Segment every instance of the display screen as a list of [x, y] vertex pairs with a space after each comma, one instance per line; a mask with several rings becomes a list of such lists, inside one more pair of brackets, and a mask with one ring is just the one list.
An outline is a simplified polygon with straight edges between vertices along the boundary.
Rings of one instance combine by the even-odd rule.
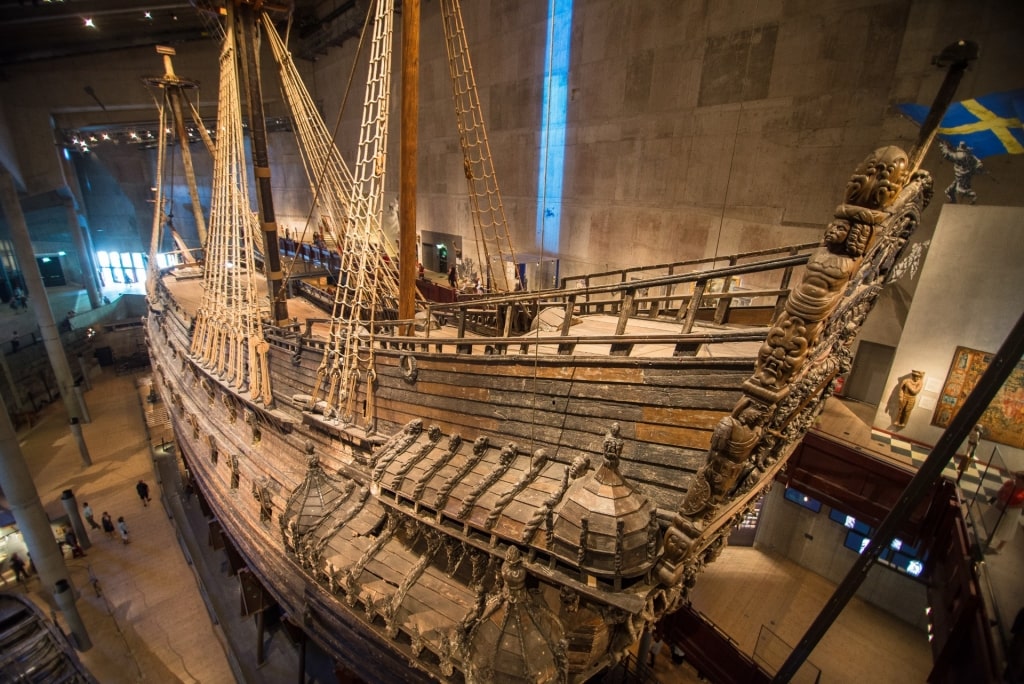
[[853, 530], [863, 535], [869, 535], [871, 531], [870, 526], [843, 512], [833, 508], [829, 513], [830, 519], [842, 525], [848, 529]]
[[[919, 552], [917, 547], [909, 545], [898, 538], [894, 538], [888, 548], [884, 549], [877, 560], [881, 564], [914, 577], [919, 577], [924, 569], [923, 560], [918, 556]], [[849, 530], [844, 541], [845, 547], [859, 554], [863, 553], [867, 547], [874, 530], [865, 524], [839, 511], [833, 509], [829, 514], [830, 519], [841, 524]]]
[[793, 488], [787, 488], [784, 494], [784, 498], [816, 513], [820, 512], [822, 505], [819, 501]]

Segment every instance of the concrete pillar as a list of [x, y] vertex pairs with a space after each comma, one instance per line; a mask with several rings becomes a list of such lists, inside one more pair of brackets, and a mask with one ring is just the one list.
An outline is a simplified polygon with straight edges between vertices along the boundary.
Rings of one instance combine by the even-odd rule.
[[67, 580], [61, 580], [56, 584], [54, 596], [55, 601], [63, 614], [70, 630], [77, 650], [83, 652], [92, 649], [92, 644], [84, 624], [76, 609], [74, 592]]
[[14, 428], [10, 420], [5, 403], [0, 397], [0, 488], [5, 494], [11, 510], [27, 546], [34, 567], [39, 574], [44, 590], [50, 593], [59, 581], [69, 581], [69, 576], [62, 553], [56, 542], [49, 520], [42, 505], [27, 465], [22, 454]]
[[0, 351], [0, 368], [9, 387], [15, 403], [16, 410], [20, 412], [25, 410], [24, 402], [21, 393], [15, 383], [8, 364], [6, 356]]
[[[87, 291], [92, 309], [96, 309], [102, 304], [93, 257], [85, 237], [85, 229], [82, 224], [84, 218], [78, 210], [77, 203], [73, 195], [63, 197], [63, 199], [68, 219], [69, 230], [78, 255], [82, 273], [83, 285]], [[71, 190], [66, 188], [66, 192], [70, 195]]]
[[[66, 410], [73, 424], [80, 420], [81, 414], [73, 389], [72, 376], [47, 297], [13, 179], [9, 172], [3, 169], [0, 173], [0, 203], [7, 218], [15, 253], [25, 279], [30, 302], [41, 332], [43, 342], [58, 384], [58, 388]], [[79, 428], [78, 439], [82, 460], [86, 466], [92, 465]]]
[[86, 392], [87, 391], [92, 389], [91, 380], [89, 374], [90, 371], [88, 363], [82, 354], [78, 354], [77, 359], [82, 375], [82, 381], [84, 384]]
[[84, 549], [91, 548], [91, 543], [81, 517], [76, 498], [71, 489], [65, 489], [62, 493], [61, 498], [61, 502], [67, 514], [73, 530], [78, 538], [80, 546]]
[[70, 419], [70, 430], [79, 448], [80, 454], [85, 465], [88, 466], [92, 464], [86, 443], [85, 443], [79, 418], [75, 417]]
[[74, 382], [73, 391], [79, 407], [81, 415], [81, 422], [86, 424], [91, 423], [91, 419], [80, 382]]

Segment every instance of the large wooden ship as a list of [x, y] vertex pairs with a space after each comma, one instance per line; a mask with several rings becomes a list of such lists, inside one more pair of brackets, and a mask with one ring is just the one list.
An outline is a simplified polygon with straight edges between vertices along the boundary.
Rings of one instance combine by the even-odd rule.
[[[341, 265], [333, 292], [284, 274], [280, 260], [295, 244], [274, 236], [271, 195], [261, 195], [259, 220], [252, 218], [244, 165], [237, 65], [245, 62], [243, 37], [259, 29], [275, 46], [300, 121], [315, 121], [314, 139], [326, 131], [296, 79], [272, 21], [244, 2], [232, 8], [225, 29], [212, 208], [201, 260], [154, 272], [150, 280], [149, 349], [162, 397], [167, 402], [182, 456], [202, 497], [260, 584], [310, 636], [365, 681], [582, 681], [615, 664], [653, 623], [682, 604], [703, 567], [718, 555], [732, 527], [770, 482], [851, 363], [849, 347], [932, 193], [930, 177], [896, 146], [877, 149], [853, 172], [821, 243], [704, 261], [658, 265], [569, 278], [567, 288], [521, 292], [513, 275], [494, 293], [442, 304], [419, 300], [412, 316], [400, 304], [405, 289], [380, 226], [392, 8], [382, 0], [373, 21], [374, 49], [361, 138], [366, 143], [352, 172], [330, 145], [303, 157]], [[255, 109], [250, 117], [257, 192], [269, 192], [269, 173]], [[460, 46], [458, 3], [444, 0], [448, 45]], [[741, 273], [761, 289], [734, 293], [728, 284]], [[467, 153], [467, 178], [487, 158]], [[466, 150], [480, 151], [480, 143], [463, 134]]]

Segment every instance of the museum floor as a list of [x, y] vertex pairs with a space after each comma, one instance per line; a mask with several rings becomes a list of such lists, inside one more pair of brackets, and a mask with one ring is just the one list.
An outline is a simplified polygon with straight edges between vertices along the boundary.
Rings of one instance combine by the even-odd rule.
[[[156, 407], [146, 401], [149, 378], [145, 373], [119, 375], [108, 367], [96, 370], [86, 397], [92, 421], [82, 429], [94, 465], [83, 468], [76, 444], [67, 431], [60, 401], [41, 410], [39, 422], [18, 432], [20, 447], [31, 468], [41, 500], [52, 519], [63, 515], [60, 492], [72, 487], [79, 503], [88, 501], [96, 511], [125, 517], [132, 535], [130, 545], [94, 533], [86, 557], [66, 561], [81, 597], [77, 604], [94, 646], [80, 657], [100, 682], [280, 682], [297, 680], [298, 654], [281, 630], [269, 630], [265, 641], [266, 664], [256, 666], [256, 628], [252, 618], [239, 619], [238, 580], [228, 575], [224, 551], [213, 551], [206, 543], [206, 524], [194, 499], [188, 503], [165, 467], [172, 459], [153, 458], [170, 435]], [[794, 644], [830, 596], [834, 585], [786, 560], [751, 548], [730, 548], [707, 570], [694, 595], [694, 606], [712, 618], [748, 653], [765, 625], [785, 640]], [[931, 660], [926, 634], [855, 598], [809, 658], [828, 682], [880, 682], [925, 681]], [[821, 429], [858, 444], [868, 432], [866, 449], [880, 449], [857, 410], [838, 403], [824, 415]], [[998, 566], [1015, 594], [1004, 598], [1014, 611], [1022, 604], [1022, 584], [1014, 576], [1024, 553], [1024, 542], [1018, 534], [1013, 545], [991, 560], [994, 572]], [[696, 682], [699, 674], [687, 663], [673, 665], [667, 647], [656, 658], [654, 672], [660, 682]], [[332, 682], [329, 665], [310, 653], [308, 682]], [[15, 585], [9, 572], [4, 590], [25, 591], [41, 602], [38, 578], [32, 578], [26, 587]], [[5, 311], [0, 312], [0, 335], [9, 336], [9, 330], [27, 315]], [[153, 488], [153, 503], [144, 508], [133, 487], [141, 477]], [[196, 575], [205, 576], [209, 593], [201, 591]], [[72, 308], [59, 301], [51, 305], [57, 312]], [[211, 620], [211, 610], [225, 617]]]

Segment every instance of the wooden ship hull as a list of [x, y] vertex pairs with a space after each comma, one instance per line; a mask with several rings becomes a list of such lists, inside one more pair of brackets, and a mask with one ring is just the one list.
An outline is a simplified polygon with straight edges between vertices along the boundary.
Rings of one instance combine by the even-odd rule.
[[80, 661], [73, 645], [68, 641], [68, 637], [43, 614], [42, 610], [26, 597], [10, 592], [0, 592], [0, 679], [9, 682], [59, 682], [65, 684], [96, 684], [96, 680]]
[[[167, 269], [150, 277], [147, 340], [159, 392], [167, 403], [182, 458], [204, 504], [250, 572], [251, 583], [342, 664], [366, 681], [581, 682], [618, 662], [656, 620], [680, 606], [706, 564], [716, 558], [732, 528], [770, 483], [851, 363], [849, 348], [931, 195], [930, 176], [915, 169], [921, 150], [877, 149], [854, 171], [821, 243], [715, 260], [583, 276], [582, 285], [535, 293], [513, 291], [446, 304], [425, 304], [414, 317], [386, 304], [378, 310], [348, 291], [350, 282], [389, 267], [368, 238], [340, 275], [334, 297], [295, 278], [287, 316], [273, 295], [269, 313], [251, 286], [250, 248], [248, 204], [224, 239], [212, 224], [204, 262]], [[283, 292], [276, 256], [281, 247], [263, 216], [268, 293]], [[733, 294], [728, 285], [737, 273], [761, 289]], [[368, 154], [369, 188], [380, 188], [374, 154]], [[351, 215], [380, 215], [357, 199]], [[219, 128], [218, 154], [236, 134]], [[391, 13], [383, 9], [374, 26], [384, 32]], [[221, 282], [235, 289], [218, 299], [213, 287]]]
[[[745, 356], [719, 356], [706, 350], [688, 356], [640, 357], [604, 354], [558, 354], [557, 338], [534, 353], [518, 353], [539, 338], [469, 338], [396, 334], [376, 337], [376, 382], [372, 398], [360, 393], [353, 405], [375, 409], [374, 430], [309, 408], [304, 403], [316, 383], [316, 323], [265, 330], [274, 399], [272, 408], [231, 387], [190, 353], [192, 314], [173, 299], [175, 273], [168, 270], [153, 296], [147, 326], [151, 358], [186, 465], [211, 511], [267, 592], [338, 659], [368, 681], [392, 678], [411, 666], [424, 678], [488, 681], [493, 671], [474, 664], [484, 629], [505, 609], [493, 633], [509, 628], [507, 611], [526, 602], [532, 611], [549, 610], [552, 626], [534, 629], [551, 663], [528, 665], [527, 671], [550, 672], [552, 680], [581, 681], [617, 661], [650, 623], [679, 604], [704, 565], [718, 553], [731, 526], [769, 482], [831, 392], [833, 378], [850, 367], [848, 347], [929, 195], [928, 178], [921, 173], [902, 191], [895, 214], [876, 226], [875, 247], [850, 276], [820, 324], [817, 338], [775, 402], [749, 387], [772, 356], [772, 335], [764, 328]], [[766, 402], [765, 427], [742, 460], [724, 459], [732, 470], [715, 468], [715, 436], [750, 396]], [[529, 581], [522, 600], [501, 576], [510, 555]], [[698, 343], [692, 334], [658, 341], [673, 350]], [[674, 536], [686, 538], [686, 552], [667, 561]], [[469, 353], [484, 344], [509, 346], [502, 353]], [[570, 292], [545, 293], [546, 303], [573, 296]], [[824, 245], [810, 259], [833, 263]], [[610, 351], [616, 345], [597, 338]]]

